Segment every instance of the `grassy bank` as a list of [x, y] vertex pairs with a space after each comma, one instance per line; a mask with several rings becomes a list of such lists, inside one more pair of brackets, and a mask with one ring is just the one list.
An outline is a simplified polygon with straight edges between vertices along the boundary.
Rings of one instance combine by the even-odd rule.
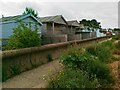
[[108, 64], [115, 61], [116, 60], [118, 60], [119, 59], [113, 56], [115, 55], [113, 55], [116, 50], [120, 50], [119, 49], [120, 42], [119, 42], [115, 44], [112, 39], [111, 41], [107, 41], [102, 43], [101, 44], [92, 46], [84, 49], [80, 49], [76, 47], [73, 47], [66, 52], [60, 57], [60, 61], [65, 67], [59, 74], [57, 77], [51, 78], [51, 80], [49, 82], [49, 87], [52, 88], [110, 88], [114, 85], [115, 81], [115, 78], [112, 76], [110, 66], [109, 68]]

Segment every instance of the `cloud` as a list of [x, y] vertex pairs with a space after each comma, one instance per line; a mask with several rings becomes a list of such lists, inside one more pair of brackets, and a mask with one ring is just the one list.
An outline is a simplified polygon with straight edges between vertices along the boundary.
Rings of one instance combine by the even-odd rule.
[[10, 2], [0, 2], [0, 14], [4, 14], [6, 16], [11, 16], [19, 14], [22, 14], [26, 6], [27, 7], [31, 7], [37, 11], [38, 11], [39, 15], [39, 16], [43, 17], [44, 16], [59, 15], [63, 15], [64, 16], [66, 20], [75, 20], [75, 19], [79, 21], [84, 18], [88, 19], [92, 19], [94, 18], [101, 22], [102, 26], [103, 27], [110, 28], [108, 27], [113, 28], [118, 26], [118, 6], [117, 2], [76, 2], [72, 0], [74, 2], [44, 2], [32, 1], [14, 2], [16, 1]]

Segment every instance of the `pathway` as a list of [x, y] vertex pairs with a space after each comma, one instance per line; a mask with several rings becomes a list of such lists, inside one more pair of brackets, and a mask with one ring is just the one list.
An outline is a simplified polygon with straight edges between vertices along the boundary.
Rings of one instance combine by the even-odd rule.
[[33, 69], [22, 73], [21, 74], [16, 76], [12, 78], [11, 78], [5, 82], [3, 82], [3, 88], [41, 88], [41, 87], [43, 88], [47, 86], [47, 80], [45, 79], [49, 79], [49, 76], [55, 75], [55, 74], [61, 70], [62, 70], [62, 66], [59, 62], [58, 60], [55, 60], [51, 62], [38, 67], [38, 68]]

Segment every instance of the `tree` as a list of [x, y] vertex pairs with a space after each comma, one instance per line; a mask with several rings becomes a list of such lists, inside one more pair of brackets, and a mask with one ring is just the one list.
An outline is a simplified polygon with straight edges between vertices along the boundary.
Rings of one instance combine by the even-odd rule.
[[83, 24], [84, 26], [88, 26], [88, 23], [86, 19], [82, 19], [80, 22], [80, 24]]
[[27, 14], [31, 14], [30, 13], [34, 16], [37, 17], [38, 15], [37, 11], [34, 10], [34, 9], [27, 7], [26, 6], [24, 13], [23, 11], [23, 15]]
[[89, 20], [83, 19], [80, 21], [80, 24], [84, 24], [82, 25], [87, 26], [90, 28], [95, 28], [93, 29], [100, 28], [101, 28], [100, 23], [99, 21], [98, 23], [96, 19]]
[[95, 19], [93, 19], [89, 22], [91, 23], [91, 27], [96, 28], [100, 28], [101, 26], [100, 27], [100, 22], [96, 22], [98, 21]]
[[35, 24], [35, 30], [33, 30], [35, 31], [31, 30], [31, 26], [29, 25], [28, 27], [23, 24], [25, 23], [19, 23], [21, 24], [17, 26], [19, 27], [13, 29], [13, 34], [8, 41], [7, 45], [6, 46], [7, 51], [8, 50], [22, 48], [30, 47], [39, 46], [41, 43], [41, 39], [39, 35], [38, 36], [38, 32]]
[[120, 28], [114, 28], [114, 31], [116, 31], [120, 32]]

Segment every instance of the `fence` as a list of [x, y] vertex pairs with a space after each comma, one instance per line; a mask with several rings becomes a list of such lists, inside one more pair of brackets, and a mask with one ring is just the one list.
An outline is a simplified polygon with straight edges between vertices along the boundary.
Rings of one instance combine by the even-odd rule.
[[68, 34], [68, 41], [77, 40], [81, 40], [81, 34]]
[[2, 73], [4, 77], [3, 78], [5, 81], [8, 77], [9, 78], [15, 74], [19, 74], [17, 73], [22, 72], [33, 68], [41, 65], [50, 61], [52, 59], [48, 58], [51, 57], [53, 60], [59, 58], [60, 55], [65, 51], [72, 45], [77, 44], [81, 47], [84, 47], [95, 44], [99, 42], [107, 39], [111, 37], [110, 36], [107, 36], [103, 37], [95, 38], [83, 40], [82, 41], [78, 40], [67, 42], [60, 43], [54, 44], [45, 45], [40, 47], [34, 47], [21, 49], [15, 50], [3, 51], [2, 54], [2, 68], [3, 72]]
[[55, 43], [66, 42], [67, 40], [67, 35], [66, 34], [60, 35], [51, 34], [47, 35], [43, 35], [42, 40], [43, 38], [43, 42], [41, 43], [46, 44], [50, 44]]

